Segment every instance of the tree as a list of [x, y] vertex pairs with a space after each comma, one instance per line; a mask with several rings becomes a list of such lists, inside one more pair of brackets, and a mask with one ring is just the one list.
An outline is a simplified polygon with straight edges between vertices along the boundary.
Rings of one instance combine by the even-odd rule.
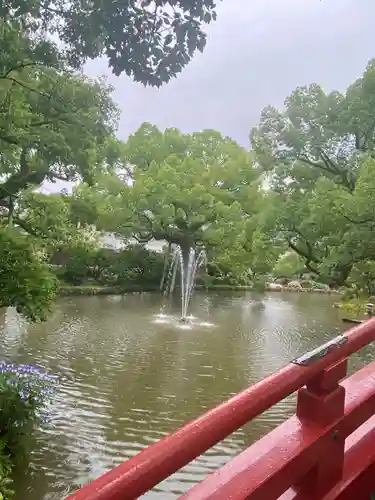
[[24, 69], [17, 73], [18, 77], [33, 86], [29, 89], [6, 78], [0, 81], [0, 94], [3, 104], [0, 120], [1, 172], [8, 177], [0, 186], [0, 201], [10, 196], [17, 196], [20, 191], [32, 185], [38, 186], [45, 180], [54, 180], [75, 181], [80, 177], [90, 182], [96, 170], [102, 166], [106, 158], [106, 150], [116, 123], [117, 111], [110, 97], [110, 89], [100, 82], [91, 82], [85, 77], [58, 73], [53, 70], [34, 72], [29, 69]]
[[[350, 212], [361, 194], [357, 187], [365, 160], [373, 155], [375, 132], [375, 123], [370, 114], [375, 102], [375, 60], [368, 64], [362, 77], [349, 87], [345, 95], [335, 92], [327, 94], [316, 84], [296, 89], [285, 102], [285, 110], [281, 112], [269, 106], [262, 113], [260, 125], [252, 130], [251, 139], [259, 165], [269, 176], [272, 188], [277, 195], [277, 201], [280, 210], [276, 222], [276, 229], [290, 248], [299, 254], [304, 260], [307, 268], [325, 277], [334, 286], [344, 284], [358, 255], [367, 253], [357, 249], [362, 246], [358, 241], [358, 224], [350, 220]], [[353, 237], [357, 244], [356, 257], [353, 256]]]
[[32, 244], [22, 235], [17, 230], [10, 228], [0, 228], [0, 307], [16, 307], [18, 312], [22, 314], [32, 321], [45, 319], [50, 309], [57, 290], [57, 281], [54, 275], [49, 271], [47, 266], [42, 261]]
[[257, 227], [254, 217], [260, 210], [262, 198], [258, 173], [253, 167], [251, 154], [232, 140], [221, 136], [218, 132], [209, 130], [198, 133], [184, 134], [175, 129], [168, 129], [164, 132], [149, 124], [143, 124], [125, 145], [126, 168], [114, 174], [106, 174], [93, 189], [81, 188], [78, 195], [100, 206], [99, 228], [115, 232], [125, 237], [131, 236], [144, 243], [153, 238], [181, 246], [186, 257], [190, 247], [203, 246], [210, 252], [225, 259], [224, 249], [231, 249], [242, 254], [241, 265], [249, 265], [246, 256], [251, 256], [250, 248], [252, 236]]
[[0, 172], [3, 180], [0, 184], [0, 205], [5, 216], [10, 217], [20, 203], [32, 202], [32, 198], [28, 196], [21, 202], [22, 193], [32, 188], [37, 188], [45, 181], [76, 181], [80, 179], [91, 182], [96, 174], [109, 167], [118, 154], [117, 143], [112, 137], [117, 121], [117, 109], [110, 96], [111, 88], [100, 81], [91, 81], [83, 76], [59, 72], [53, 69], [38, 70], [27, 67], [9, 72], [3, 64], [4, 78], [0, 79], [0, 98], [3, 104], [0, 110]]
[[263, 110], [259, 126], [251, 131], [250, 138], [258, 159], [263, 169], [270, 173], [275, 184], [280, 189], [287, 190], [296, 183], [300, 189], [310, 187], [322, 176], [326, 177], [343, 186], [350, 191], [354, 189], [362, 154], [372, 152], [375, 138], [375, 126], [369, 111], [375, 103], [375, 59], [370, 61], [362, 77], [349, 87], [345, 96], [336, 91], [326, 94], [318, 84], [297, 88], [285, 101], [285, 109], [282, 113], [269, 105]]
[[[88, 1], [74, 0], [67, 2], [63, 0], [3, 0], [0, 9], [0, 18], [4, 24], [25, 33], [27, 37], [37, 45], [43, 63], [48, 65], [57, 61], [78, 68], [88, 59], [106, 56], [113, 71], [117, 76], [123, 72], [146, 85], [158, 86], [176, 76], [189, 62], [197, 49], [203, 51], [206, 41], [206, 36], [202, 30], [202, 26], [216, 19], [215, 4], [214, 0], [135, 0], [118, 2], [97, 0]], [[51, 42], [52, 35], [59, 40], [61, 48]], [[23, 59], [18, 59], [17, 65], [25, 63]]]

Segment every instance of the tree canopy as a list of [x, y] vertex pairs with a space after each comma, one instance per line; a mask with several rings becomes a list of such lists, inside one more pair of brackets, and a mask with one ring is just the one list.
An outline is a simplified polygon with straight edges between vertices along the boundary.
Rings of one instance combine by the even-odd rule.
[[308, 269], [323, 278], [333, 286], [345, 284], [355, 264], [374, 258], [372, 222], [375, 123], [371, 115], [375, 97], [375, 60], [371, 60], [361, 77], [342, 94], [335, 91], [328, 94], [317, 84], [297, 88], [286, 100], [283, 112], [269, 106], [263, 110], [259, 126], [252, 130], [251, 139], [258, 164], [268, 175], [278, 209], [275, 219], [274, 237], [282, 240], [294, 251], [303, 258]]
[[133, 237], [143, 243], [153, 239], [164, 240], [171, 244], [178, 244], [186, 254], [190, 247], [203, 246], [224, 263], [233, 250], [237, 252], [236, 266], [241, 264], [248, 269], [250, 261], [254, 262], [254, 254], [250, 249], [252, 240], [261, 241], [258, 218], [263, 196], [258, 172], [253, 166], [252, 155], [234, 141], [212, 130], [185, 135], [176, 129], [168, 129], [163, 132], [153, 125], [144, 123], [128, 140], [124, 146], [124, 159], [125, 167], [102, 177], [92, 189], [81, 187], [75, 193], [78, 198], [89, 200], [99, 209], [97, 222], [99, 227], [126, 237]]
[[[202, 29], [204, 25], [216, 19], [215, 0], [121, 0], [116, 2], [99, 0], [84, 1], [78, 0], [3, 0], [0, 9], [0, 21], [5, 40], [9, 40], [8, 31], [14, 31], [20, 38], [23, 34], [30, 41], [27, 45], [27, 56], [40, 65], [63, 64], [77, 69], [88, 59], [105, 56], [114, 73], [118, 75], [124, 72], [135, 80], [151, 86], [159, 86], [178, 74], [190, 61], [196, 50], [203, 51], [206, 41], [206, 36]], [[12, 58], [16, 63], [16, 67], [27, 64], [28, 58], [16, 58], [14, 52]]]

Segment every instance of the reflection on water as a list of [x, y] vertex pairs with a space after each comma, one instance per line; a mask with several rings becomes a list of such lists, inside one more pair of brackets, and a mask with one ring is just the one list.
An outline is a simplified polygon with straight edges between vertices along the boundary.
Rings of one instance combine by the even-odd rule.
[[[17, 500], [59, 500], [79, 486], [118, 464], [189, 420], [285, 364], [290, 360], [335, 335], [342, 327], [328, 297], [302, 294], [255, 296], [248, 294], [198, 294], [193, 297], [191, 307], [192, 319], [187, 329], [176, 328], [179, 309], [178, 303], [165, 304], [160, 315], [160, 295], [132, 294], [122, 297], [81, 297], [61, 300], [52, 319], [45, 324], [28, 327], [18, 323], [8, 310], [0, 338], [3, 356], [19, 362], [34, 362], [45, 366], [62, 378], [53, 410], [51, 426], [38, 430], [29, 445], [31, 449], [27, 474], [20, 470], [17, 478]], [[214, 470], [281, 421], [293, 411], [294, 400], [292, 396], [271, 409], [160, 485], [147, 498], [173, 499], [210, 472]]]

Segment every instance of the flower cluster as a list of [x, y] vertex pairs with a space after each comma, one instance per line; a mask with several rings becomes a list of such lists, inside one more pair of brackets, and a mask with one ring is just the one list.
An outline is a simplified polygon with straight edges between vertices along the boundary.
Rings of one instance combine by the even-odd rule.
[[36, 425], [45, 422], [48, 414], [47, 405], [51, 398], [57, 383], [57, 377], [49, 374], [41, 368], [30, 365], [8, 363], [0, 360], [0, 499], [9, 499], [13, 494], [9, 487], [13, 458], [22, 454], [26, 451], [25, 447], [26, 441], [22, 438]]
[[[58, 378], [56, 376], [49, 374], [41, 368], [33, 365], [8, 363], [4, 361], [0, 361], [0, 379], [5, 382], [11, 391], [16, 394], [25, 405], [32, 406], [35, 418], [40, 418], [44, 420], [46, 416], [45, 411], [47, 403], [50, 401], [55, 389]], [[0, 385], [1, 392], [1, 384]]]

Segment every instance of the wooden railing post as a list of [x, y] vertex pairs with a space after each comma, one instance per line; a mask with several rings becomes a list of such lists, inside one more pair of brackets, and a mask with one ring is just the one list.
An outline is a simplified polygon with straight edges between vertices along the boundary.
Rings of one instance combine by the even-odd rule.
[[[346, 376], [347, 370], [347, 358], [324, 370], [315, 378], [303, 388], [298, 391], [297, 406], [297, 416], [303, 425], [325, 427], [333, 424], [344, 415], [345, 389], [338, 382]], [[327, 451], [323, 456], [316, 456], [317, 463], [301, 480], [295, 489], [302, 494], [304, 498], [318, 499], [335, 484], [341, 480], [343, 472], [345, 439], [335, 430], [328, 436]]]

